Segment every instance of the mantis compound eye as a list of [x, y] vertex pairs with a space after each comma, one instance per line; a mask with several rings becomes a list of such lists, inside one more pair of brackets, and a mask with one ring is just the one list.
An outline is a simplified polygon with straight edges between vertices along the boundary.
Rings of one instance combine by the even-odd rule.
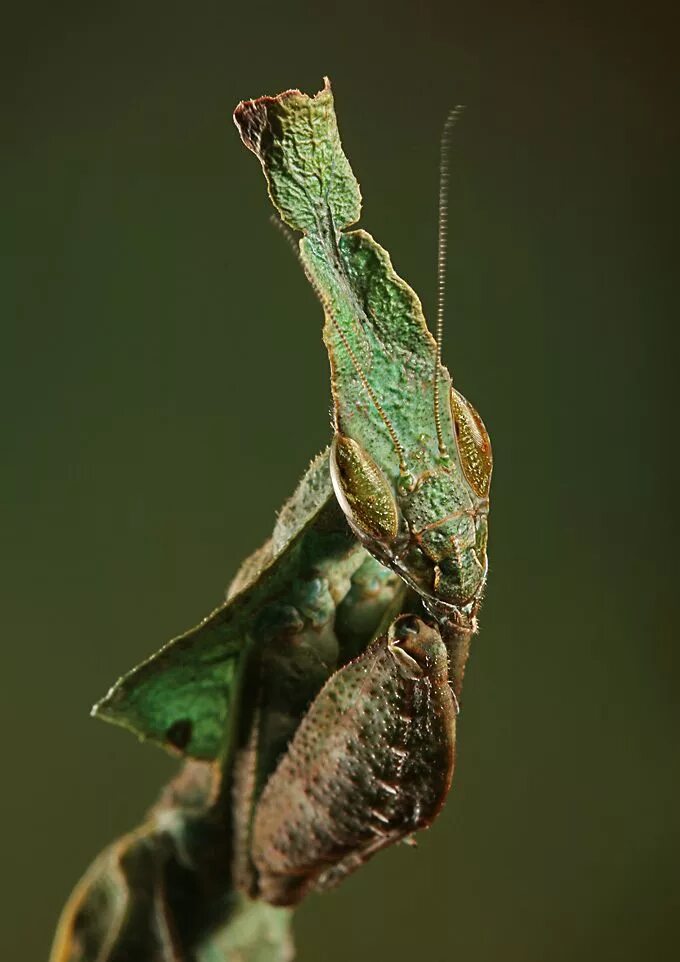
[[393, 539], [398, 532], [399, 514], [390, 485], [384, 474], [370, 456], [351, 438], [336, 433], [331, 448], [330, 467], [332, 482], [337, 499], [349, 522], [361, 532], [369, 537], [383, 541]]
[[488, 497], [493, 463], [490, 439], [480, 416], [466, 399], [454, 389], [451, 393], [451, 409], [459, 455], [463, 471], [468, 482], [479, 498]]

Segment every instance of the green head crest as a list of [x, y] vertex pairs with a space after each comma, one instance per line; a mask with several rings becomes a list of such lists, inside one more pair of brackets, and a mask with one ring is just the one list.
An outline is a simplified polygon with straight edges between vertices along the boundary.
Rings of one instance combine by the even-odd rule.
[[[301, 262], [325, 309], [324, 337], [331, 365], [335, 436], [330, 465], [335, 492], [350, 524], [365, 546], [415, 588], [438, 616], [474, 615], [485, 582], [488, 497], [492, 463], [489, 437], [478, 414], [453, 387], [449, 373], [441, 363], [439, 343], [428, 330], [418, 296], [395, 272], [388, 253], [364, 230], [346, 230], [360, 215], [360, 191], [339, 140], [330, 87], [329, 82], [314, 98], [295, 91], [243, 103], [236, 109], [235, 120], [245, 144], [260, 157], [272, 201], [287, 224], [303, 233], [299, 246]], [[440, 267], [444, 259], [447, 167], [443, 163], [440, 230]], [[445, 128], [443, 157], [449, 130], [456, 115], [452, 112]], [[440, 278], [440, 319], [443, 306], [443, 274]]]

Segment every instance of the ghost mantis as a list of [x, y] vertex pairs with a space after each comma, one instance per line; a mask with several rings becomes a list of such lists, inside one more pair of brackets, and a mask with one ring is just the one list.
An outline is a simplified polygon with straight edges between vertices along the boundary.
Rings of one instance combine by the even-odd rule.
[[314, 98], [295, 90], [239, 104], [233, 116], [242, 140], [261, 162], [269, 195], [324, 310], [323, 336], [330, 360], [334, 431], [330, 447], [315, 459], [278, 518], [271, 538], [241, 566], [221, 607], [118, 681], [93, 712], [186, 758], [185, 766], [141, 827], [101, 853], [63, 910], [51, 962], [215, 962], [228, 958], [269, 962], [291, 958], [290, 911], [306, 894], [335, 885], [380, 850], [432, 824], [444, 803], [453, 774], [458, 697], [487, 574], [487, 523], [492, 462], [488, 435], [477, 412], [455, 388], [441, 360], [449, 135], [457, 112], [448, 118], [442, 142], [436, 338], [429, 333], [417, 295], [394, 271], [388, 254], [362, 229], [350, 230], [361, 210], [360, 190], [340, 143], [329, 81]]

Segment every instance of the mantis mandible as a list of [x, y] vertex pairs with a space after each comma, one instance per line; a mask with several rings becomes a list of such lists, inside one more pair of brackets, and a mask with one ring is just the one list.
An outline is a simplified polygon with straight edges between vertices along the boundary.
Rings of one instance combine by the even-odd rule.
[[103, 852], [77, 887], [61, 917], [52, 962], [211, 962], [232, 958], [271, 961], [291, 958], [290, 909], [307, 894], [336, 884], [381, 849], [429, 826], [443, 806], [453, 775], [456, 720], [464, 670], [487, 575], [487, 522], [492, 461], [489, 438], [478, 413], [456, 389], [441, 359], [449, 134], [457, 112], [449, 114], [442, 141], [437, 326], [432, 337], [416, 294], [394, 271], [388, 254], [362, 229], [349, 230], [362, 209], [358, 184], [340, 144], [329, 81], [314, 98], [295, 90], [239, 104], [233, 116], [243, 142], [261, 161], [271, 199], [324, 310], [323, 336], [330, 360], [334, 431], [330, 448], [316, 458], [278, 517], [271, 539], [241, 565], [225, 602], [198, 626], [173, 641], [117, 682], [93, 712], [184, 757], [187, 764], [141, 827]]

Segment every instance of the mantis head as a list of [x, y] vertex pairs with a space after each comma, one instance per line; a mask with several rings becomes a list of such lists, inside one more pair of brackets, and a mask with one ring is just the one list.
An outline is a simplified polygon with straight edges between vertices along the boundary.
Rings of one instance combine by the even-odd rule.
[[368, 447], [358, 418], [335, 432], [331, 453], [331, 475], [336, 496], [353, 531], [371, 553], [394, 570], [416, 589], [436, 617], [455, 620], [476, 615], [487, 574], [487, 522], [492, 461], [490, 441], [480, 416], [461, 394], [449, 387], [447, 411], [443, 412], [441, 433], [445, 446], [441, 450], [436, 431], [421, 431], [415, 446], [384, 455], [385, 447]]
[[330, 462], [335, 493], [352, 528], [368, 550], [415, 588], [437, 618], [472, 623], [485, 583], [488, 498], [492, 464], [489, 436], [476, 410], [452, 387], [451, 378], [441, 363], [440, 347], [444, 305], [449, 138], [460, 109], [451, 110], [444, 126], [441, 147], [439, 211], [437, 337], [428, 330], [418, 296], [396, 273], [386, 251], [364, 230], [347, 230], [358, 220], [361, 209], [360, 189], [340, 144], [329, 82], [313, 99], [296, 91], [242, 103], [233, 115], [245, 145], [260, 158], [273, 203], [286, 226], [302, 233], [298, 257], [323, 306], [325, 316], [324, 337], [331, 365], [335, 433]]

